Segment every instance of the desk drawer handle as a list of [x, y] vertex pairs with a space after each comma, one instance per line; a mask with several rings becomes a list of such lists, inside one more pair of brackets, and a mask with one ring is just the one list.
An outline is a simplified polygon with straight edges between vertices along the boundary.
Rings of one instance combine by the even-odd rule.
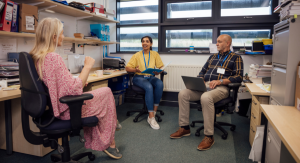
[[256, 106], [258, 104], [253, 101], [253, 102]]
[[256, 118], [253, 114], [252, 112], [252, 116], [255, 120]]
[[254, 134], [255, 131], [253, 129], [252, 125], [251, 128], [251, 129]]

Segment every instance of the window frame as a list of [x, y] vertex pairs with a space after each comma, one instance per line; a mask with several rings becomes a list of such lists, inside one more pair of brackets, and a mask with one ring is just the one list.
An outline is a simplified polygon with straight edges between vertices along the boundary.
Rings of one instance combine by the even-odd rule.
[[[213, 12], [215, 3], [213, 0], [190, 0], [186, 1], [180, 0], [165, 0], [163, 6], [164, 12], [162, 14], [163, 18], [163, 22], [167, 22], [171, 23], [174, 22], [181, 23], [183, 22], [187, 24], [195, 24], [193, 23], [199, 24], [197, 23], [199, 20], [204, 21], [207, 23], [213, 22], [213, 21], [216, 17], [215, 13]], [[190, 2], [197, 2], [200, 1], [211, 1], [212, 3], [212, 16], [210, 17], [201, 17], [179, 18], [175, 18], [169, 19], [167, 18], [168, 12], [167, 4], [170, 3]]]
[[[171, 19], [167, 19], [167, 3], [172, 3], [187, 2], [183, 0], [159, 0], [158, 9], [158, 23], [148, 24], [133, 24], [123, 25], [117, 24], [116, 27], [117, 34], [116, 35], [117, 42], [120, 42], [120, 27], [127, 27], [158, 26], [158, 53], [167, 53], [171, 49], [177, 49], [175, 48], [166, 48], [166, 30], [170, 30], [187, 29], [213, 29], [213, 38], [212, 43], [216, 43], [217, 38], [220, 34], [220, 30], [241, 30], [246, 29], [250, 30], [257, 29], [271, 29], [271, 35], [274, 34], [273, 26], [279, 22], [278, 14], [272, 12], [272, 15], [264, 15], [252, 16], [252, 19], [244, 19], [243, 16], [237, 16], [221, 17], [221, 0], [202, 0], [204, 1], [212, 1], [212, 17], [208, 18], [211, 20], [206, 20], [206, 17], [199, 17], [192, 20], [187, 21], [186, 18]], [[132, 51], [120, 51], [120, 44], [116, 44], [116, 53], [121, 53], [132, 54]], [[117, 14], [117, 20], [119, 21], [120, 17], [119, 6], [118, 7], [120, 0], [116, 0]], [[273, 0], [272, 3], [272, 10], [276, 7], [279, 1]], [[201, 1], [201, 0], [188, 0], [188, 2]], [[234, 50], [237, 50], [242, 47], [234, 47]], [[200, 50], [203, 49], [207, 50], [209, 48], [196, 48]], [[246, 49], [251, 50], [251, 47], [246, 47]], [[181, 49], [189, 49], [189, 47], [184, 48], [178, 48]], [[204, 55], [202, 54], [196, 54], [199, 55]], [[176, 53], [175, 51], [171, 53]]]
[[[189, 49], [189, 47], [183, 48], [170, 48], [166, 47], [166, 31], [169, 30], [186, 30], [199, 29], [199, 30], [204, 29], [212, 29], [212, 42], [213, 42], [215, 35], [213, 34], [217, 32], [217, 31], [213, 26], [209, 25], [203, 25], [205, 26], [201, 26], [201, 28], [200, 28], [197, 26], [166, 26], [162, 28], [162, 32], [161, 34], [164, 41], [160, 44], [162, 49], [162, 52], [170, 52], [171, 49], [182, 50]], [[205, 48], [193, 47], [197, 50], [209, 50], [209, 48]]]
[[[248, 24], [250, 25], [244, 24], [246, 25], [241, 25], [234, 27], [225, 27], [227, 26], [219, 27], [218, 30], [217, 34], [219, 37], [221, 30], [253, 30], [258, 29], [256, 30], [266, 29], [271, 31], [270, 36], [274, 33], [274, 29], [272, 25], [264, 24], [266, 25], [255, 26], [252, 24]], [[244, 46], [233, 46], [234, 51], [235, 50], [239, 50], [240, 48], [244, 48]], [[247, 50], [251, 50], [252, 48], [252, 46], [247, 46], [245, 47]]]

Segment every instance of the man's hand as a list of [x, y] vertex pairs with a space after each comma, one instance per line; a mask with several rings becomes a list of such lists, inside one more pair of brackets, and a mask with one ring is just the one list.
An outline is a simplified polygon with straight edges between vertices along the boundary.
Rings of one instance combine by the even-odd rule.
[[209, 85], [211, 89], [214, 89], [216, 86], [221, 85], [221, 81], [219, 80], [214, 80], [212, 81], [211, 81]]
[[141, 73], [142, 72], [139, 68], [139, 66], [138, 66], [134, 69], [136, 69], [136, 72]]

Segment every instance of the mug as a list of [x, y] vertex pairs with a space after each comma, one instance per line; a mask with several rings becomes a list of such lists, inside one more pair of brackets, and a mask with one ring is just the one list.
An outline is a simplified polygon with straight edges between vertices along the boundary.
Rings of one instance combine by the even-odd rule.
[[94, 72], [97, 76], [98, 77], [103, 77], [103, 70], [97, 70]]

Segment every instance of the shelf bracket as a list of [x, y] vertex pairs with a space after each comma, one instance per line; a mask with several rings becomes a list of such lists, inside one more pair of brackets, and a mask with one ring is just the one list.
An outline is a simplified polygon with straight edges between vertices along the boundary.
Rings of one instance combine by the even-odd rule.
[[53, 6], [43, 7], [45, 8], [41, 8], [37, 11], [41, 11], [45, 10], [56, 7], [58, 5], [51, 5]]
[[32, 3], [28, 3], [28, 5], [36, 6], [44, 3], [44, 1], [40, 2]]
[[80, 17], [76, 17], [77, 21], [78, 20], [94, 17], [92, 16], [84, 16]]

